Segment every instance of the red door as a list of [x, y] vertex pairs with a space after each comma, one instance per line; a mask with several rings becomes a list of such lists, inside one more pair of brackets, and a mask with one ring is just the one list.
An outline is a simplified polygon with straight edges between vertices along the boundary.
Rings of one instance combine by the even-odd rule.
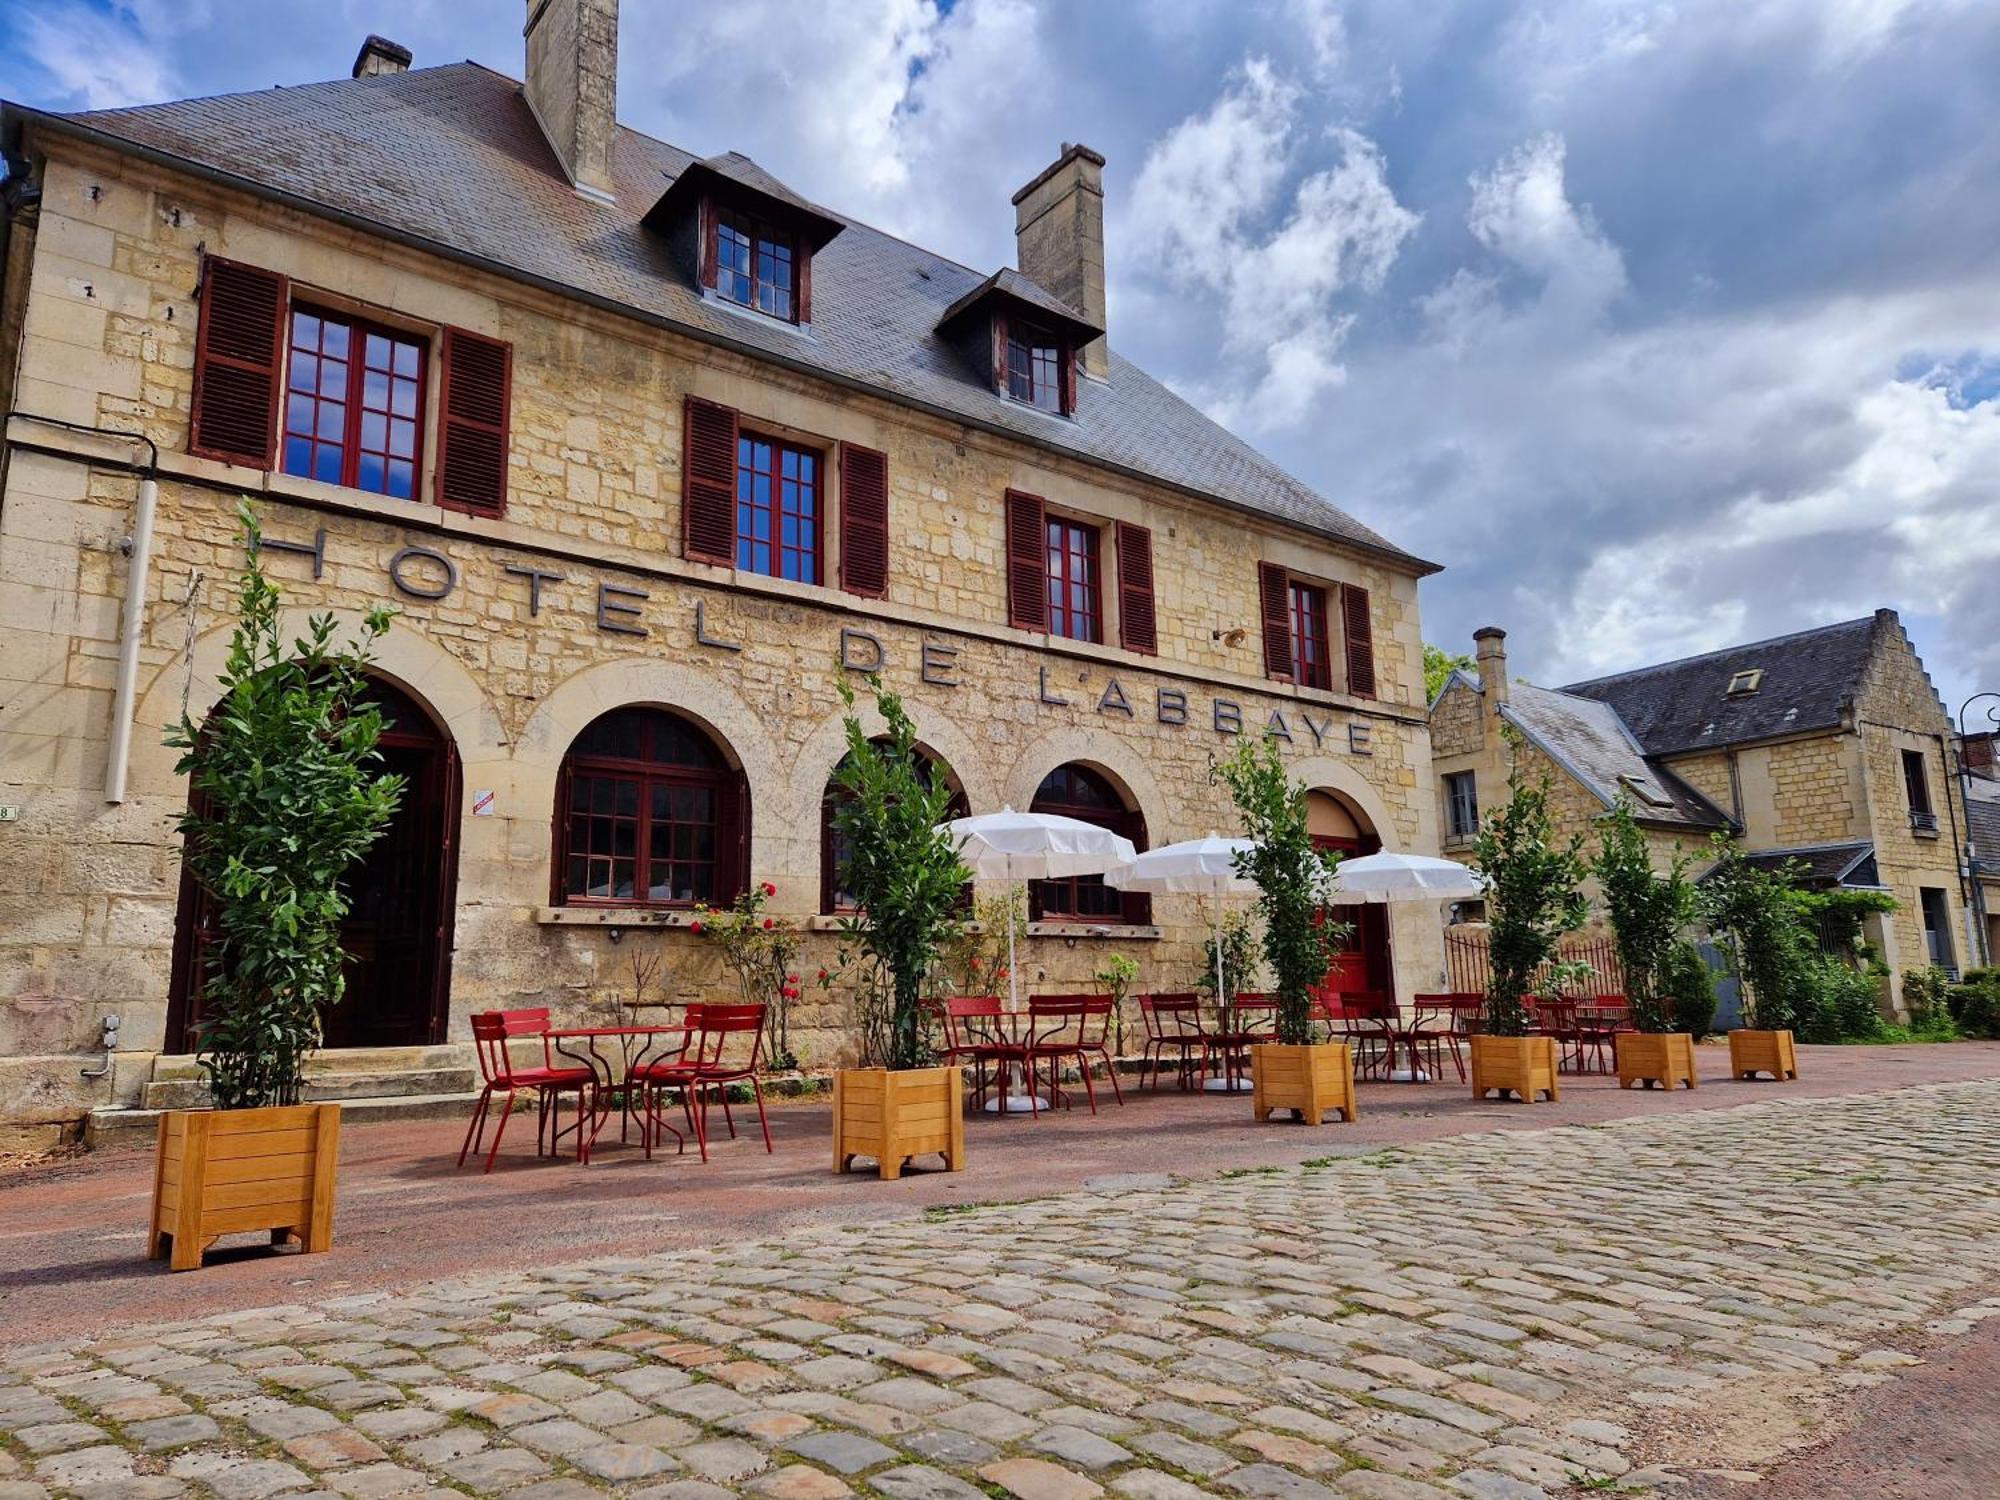
[[[376, 680], [373, 695], [389, 723], [380, 741], [385, 768], [406, 777], [404, 797], [388, 828], [347, 880], [351, 910], [341, 932], [348, 957], [343, 1001], [324, 1012], [324, 1046], [331, 1048], [421, 1045], [444, 1041], [448, 994], [460, 791], [456, 747], [421, 706], [395, 686]], [[204, 956], [213, 930], [212, 903], [184, 866], [171, 979], [166, 1045], [170, 1053], [196, 1050]]]
[[[1326, 908], [1326, 918], [1348, 924], [1352, 930], [1330, 964], [1324, 988], [1339, 996], [1374, 997], [1387, 1001], [1394, 996], [1393, 971], [1389, 938], [1388, 908], [1381, 903]], [[1372, 835], [1348, 838], [1313, 835], [1314, 847], [1337, 851], [1344, 857], [1358, 857], [1380, 851], [1380, 839]]]

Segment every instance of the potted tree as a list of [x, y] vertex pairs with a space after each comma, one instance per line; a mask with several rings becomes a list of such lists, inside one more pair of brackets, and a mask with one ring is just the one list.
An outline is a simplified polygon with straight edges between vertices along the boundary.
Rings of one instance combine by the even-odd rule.
[[1702, 882], [1702, 905], [1707, 922], [1732, 948], [1740, 981], [1742, 1024], [1728, 1032], [1731, 1077], [1748, 1080], [1766, 1072], [1779, 1082], [1798, 1078], [1793, 1025], [1812, 1001], [1813, 963], [1787, 882], [1781, 875], [1749, 864], [1736, 844], [1720, 835], [1716, 838], [1717, 863]]
[[846, 713], [847, 759], [835, 777], [844, 798], [835, 816], [848, 853], [841, 884], [856, 897], [858, 913], [839, 924], [840, 970], [854, 972], [860, 989], [862, 1066], [835, 1072], [833, 1168], [849, 1172], [856, 1157], [873, 1158], [882, 1179], [895, 1179], [910, 1158], [938, 1153], [953, 1172], [964, 1167], [962, 1075], [957, 1065], [935, 1066], [923, 1015], [924, 988], [944, 948], [963, 923], [961, 890], [969, 876], [956, 843], [944, 828], [951, 792], [944, 778], [927, 776], [917, 749], [915, 727], [897, 696], [868, 679], [887, 734], [871, 739], [859, 721], [852, 684], [843, 676], [838, 682]]
[[1655, 870], [1646, 840], [1627, 799], [1621, 796], [1602, 825], [1602, 843], [1593, 867], [1602, 888], [1621, 963], [1633, 1030], [1615, 1032], [1613, 1040], [1620, 1086], [1673, 1087], [1677, 1082], [1690, 1089], [1698, 1087], [1692, 1036], [1675, 1027], [1670, 998], [1676, 946], [1693, 913], [1694, 892], [1687, 878], [1688, 861], [1676, 852], [1664, 873]]
[[1258, 886], [1257, 907], [1263, 918], [1263, 951], [1277, 988], [1276, 1041], [1251, 1047], [1253, 1116], [1266, 1121], [1274, 1110], [1285, 1109], [1308, 1124], [1320, 1124], [1328, 1111], [1338, 1110], [1348, 1123], [1357, 1119], [1351, 1048], [1345, 1043], [1312, 1041], [1311, 1006], [1314, 990], [1324, 981], [1341, 927], [1324, 919], [1323, 898], [1338, 856], [1313, 846], [1309, 829], [1306, 786], [1289, 779], [1274, 741], [1247, 742], [1220, 768], [1253, 846], [1233, 855], [1238, 873]]
[[1585, 872], [1581, 835], [1558, 847], [1548, 803], [1549, 781], [1529, 785], [1516, 768], [1509, 776], [1510, 800], [1482, 824], [1476, 846], [1476, 863], [1488, 881], [1489, 943], [1491, 978], [1481, 1031], [1471, 1038], [1471, 1084], [1475, 1099], [1496, 1091], [1531, 1103], [1544, 1093], [1552, 1102], [1561, 1098], [1555, 1038], [1532, 1034], [1527, 1004], [1542, 969], [1557, 958], [1561, 936], [1582, 926], [1588, 907], [1578, 885]]
[[281, 632], [279, 595], [261, 571], [257, 520], [246, 501], [239, 509], [248, 549], [220, 701], [203, 726], [184, 714], [166, 741], [183, 752], [176, 770], [191, 777], [190, 811], [179, 821], [186, 862], [212, 902], [216, 923], [204, 954], [198, 1052], [213, 1108], [165, 1112], [160, 1119], [149, 1253], [177, 1270], [197, 1268], [207, 1245], [228, 1232], [271, 1231], [274, 1243], [297, 1238], [308, 1253], [330, 1248], [339, 1130], [338, 1105], [302, 1103], [304, 1062], [321, 1038], [321, 1012], [343, 993], [341, 926], [349, 907], [341, 878], [380, 835], [402, 796], [402, 779], [380, 770], [381, 713], [368, 699], [364, 667], [391, 614], [371, 610], [354, 641], [338, 644], [332, 615], [314, 616], [301, 639], [286, 643]]

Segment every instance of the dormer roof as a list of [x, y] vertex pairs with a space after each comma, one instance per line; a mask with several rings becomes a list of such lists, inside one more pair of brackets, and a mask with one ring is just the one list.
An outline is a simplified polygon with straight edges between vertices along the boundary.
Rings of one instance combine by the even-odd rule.
[[935, 327], [938, 335], [950, 339], [970, 324], [998, 313], [1017, 316], [1079, 345], [1104, 333], [1082, 312], [1050, 294], [1018, 270], [1005, 267], [967, 291], [947, 308]]
[[815, 252], [841, 232], [845, 223], [787, 187], [751, 159], [734, 151], [690, 162], [683, 168], [642, 218], [651, 227], [693, 211], [703, 194], [718, 194], [753, 213], [797, 234]]

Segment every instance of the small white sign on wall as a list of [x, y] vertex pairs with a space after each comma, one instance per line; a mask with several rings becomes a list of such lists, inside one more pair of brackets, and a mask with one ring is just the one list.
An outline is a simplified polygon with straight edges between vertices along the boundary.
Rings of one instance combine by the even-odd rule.
[[495, 792], [490, 790], [475, 790], [472, 797], [472, 814], [478, 817], [489, 817], [494, 815], [495, 801]]

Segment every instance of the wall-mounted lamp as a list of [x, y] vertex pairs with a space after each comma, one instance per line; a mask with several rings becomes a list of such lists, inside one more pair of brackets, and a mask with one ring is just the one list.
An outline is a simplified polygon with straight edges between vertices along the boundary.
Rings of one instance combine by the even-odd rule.
[[1211, 630], [1211, 641], [1220, 641], [1226, 646], [1232, 648], [1242, 645], [1247, 636], [1247, 629], [1240, 627], [1224, 629]]
[[615, 946], [621, 942], [623, 935], [623, 927], [612, 926], [606, 929], [609, 942]]

